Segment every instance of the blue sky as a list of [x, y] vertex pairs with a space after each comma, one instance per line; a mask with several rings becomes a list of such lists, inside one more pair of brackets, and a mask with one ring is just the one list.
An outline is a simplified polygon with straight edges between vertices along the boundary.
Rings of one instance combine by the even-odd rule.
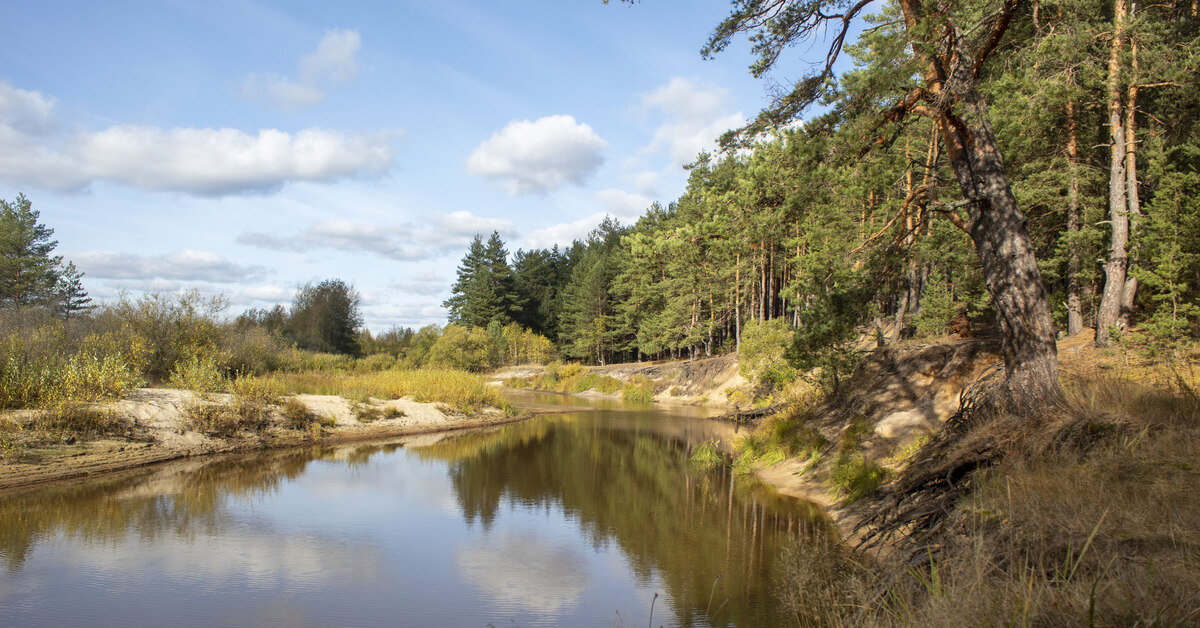
[[[57, 252], [78, 264], [91, 295], [103, 302], [123, 291], [196, 289], [229, 297], [229, 314], [290, 301], [298, 285], [331, 277], [352, 282], [363, 296], [363, 313], [372, 331], [444, 322], [443, 301], [471, 236], [499, 230], [511, 251], [569, 243], [595, 226], [606, 212], [629, 224], [653, 201], [670, 202], [684, 190], [684, 163], [764, 106], [771, 81], [754, 80], [746, 70], [752, 59], [743, 41], [708, 62], [697, 52], [729, 7], [727, 0], [648, 1], [634, 5], [587, 0], [328, 2], [155, 1], [151, 2], [0, 1], [0, 199], [26, 194], [60, 243]], [[797, 60], [774, 78], [788, 84], [808, 68]]]

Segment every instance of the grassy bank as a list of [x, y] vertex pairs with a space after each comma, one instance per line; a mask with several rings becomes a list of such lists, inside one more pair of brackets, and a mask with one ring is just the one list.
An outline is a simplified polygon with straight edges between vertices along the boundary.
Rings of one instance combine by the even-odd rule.
[[982, 410], [954, 432], [919, 437], [894, 448], [888, 457], [863, 455], [863, 437], [875, 427], [856, 415], [843, 420], [840, 438], [825, 444], [804, 439], [805, 430], [820, 424], [820, 417], [775, 416], [759, 427], [735, 464], [768, 463], [783, 453], [799, 459], [824, 456], [822, 482], [846, 523], [849, 545], [833, 539], [798, 549], [786, 558], [779, 598], [799, 625], [1017, 625], [1175, 626], [1200, 624], [1200, 462], [1200, 399], [1189, 377], [1161, 369], [1157, 378], [1140, 371], [1136, 380], [1100, 368], [1064, 375], [1064, 402], [1029, 418]]

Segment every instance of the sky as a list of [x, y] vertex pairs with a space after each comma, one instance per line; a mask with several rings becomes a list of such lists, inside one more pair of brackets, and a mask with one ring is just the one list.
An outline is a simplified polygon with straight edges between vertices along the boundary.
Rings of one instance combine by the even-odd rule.
[[687, 164], [727, 129], [739, 126], [765, 106], [773, 84], [795, 81], [807, 70], [803, 50], [764, 81], [750, 77], [751, 52], [743, 39], [710, 61], [698, 54], [712, 28], [729, 12], [729, 0], [648, 0], [633, 5], [597, 0], [459, 0], [370, 2], [171, 0], [96, 2], [0, 0], [0, 198], [28, 197], [58, 242], [56, 252], [85, 272], [84, 286], [98, 303], [152, 291], [198, 290], [228, 298], [227, 315], [290, 302], [298, 286], [334, 277], [352, 284], [361, 295], [365, 323], [376, 334], [396, 326], [443, 324], [457, 264], [474, 234], [500, 233], [510, 252], [571, 244], [609, 215], [629, 225], [653, 202], [670, 203], [684, 191]]

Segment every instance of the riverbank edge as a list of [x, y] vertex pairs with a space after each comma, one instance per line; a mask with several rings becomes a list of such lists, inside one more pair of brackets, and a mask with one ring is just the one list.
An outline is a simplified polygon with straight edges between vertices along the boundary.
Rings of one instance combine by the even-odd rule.
[[[432, 434], [466, 432], [520, 422], [551, 411], [544, 409], [528, 409], [511, 416], [491, 407], [470, 415], [444, 411], [435, 404], [398, 400], [406, 406], [421, 406], [428, 413], [440, 413], [442, 422], [403, 426], [395, 419], [384, 419], [368, 424], [342, 418], [334, 428], [322, 428], [320, 436], [310, 432], [280, 428], [271, 431], [226, 438], [203, 437], [202, 442], [182, 446], [161, 441], [148, 442], [117, 438], [106, 438], [77, 443], [63, 443], [39, 449], [40, 461], [0, 461], [0, 497], [46, 486], [68, 483], [142, 469], [161, 464], [185, 459], [302, 447], [329, 446]], [[180, 425], [173, 432], [185, 429]]]

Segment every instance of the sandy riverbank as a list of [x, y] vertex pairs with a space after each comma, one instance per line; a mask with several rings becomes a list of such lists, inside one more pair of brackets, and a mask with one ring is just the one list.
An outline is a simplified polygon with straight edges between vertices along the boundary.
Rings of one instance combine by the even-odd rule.
[[[455, 413], [438, 404], [416, 402], [408, 399], [390, 400], [370, 400], [369, 405], [381, 411], [393, 409], [392, 417], [363, 422], [358, 419], [354, 402], [338, 396], [296, 395], [313, 414], [326, 419], [326, 426], [315, 429], [295, 429], [287, 427], [276, 405], [268, 409], [269, 425], [261, 430], [239, 432], [227, 438], [203, 434], [190, 428], [189, 410], [201, 400], [194, 392], [169, 389], [136, 389], [124, 398], [102, 407], [128, 423], [127, 435], [95, 439], [32, 443], [0, 458], [0, 492], [51, 482], [115, 472], [170, 460], [211, 454], [249, 451], [312, 444], [326, 444], [485, 427], [520, 421], [540, 412], [535, 410], [509, 415], [497, 409], [485, 409], [470, 415]], [[205, 395], [207, 402], [229, 403], [230, 395]]]

